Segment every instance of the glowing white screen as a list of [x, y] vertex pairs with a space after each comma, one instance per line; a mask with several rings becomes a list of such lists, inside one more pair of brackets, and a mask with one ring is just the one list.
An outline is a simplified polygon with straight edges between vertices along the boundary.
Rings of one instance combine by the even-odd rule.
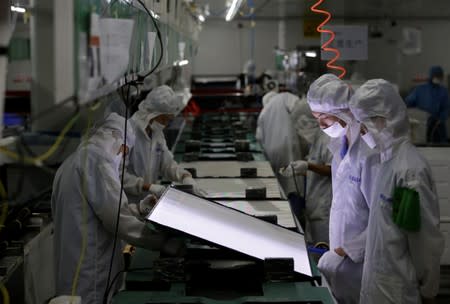
[[312, 275], [304, 238], [302, 235], [278, 226], [257, 219], [240, 212], [169, 187], [147, 218], [149, 220], [172, 228], [214, 243], [260, 259], [271, 258], [294, 258], [294, 271], [311, 276]]

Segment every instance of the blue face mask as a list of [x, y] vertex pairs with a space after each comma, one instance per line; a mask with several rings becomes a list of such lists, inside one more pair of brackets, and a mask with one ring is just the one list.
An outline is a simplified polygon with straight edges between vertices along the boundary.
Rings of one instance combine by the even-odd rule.
[[346, 137], [344, 136], [342, 139], [342, 146], [340, 152], [341, 159], [343, 159], [347, 153], [349, 148], [348, 141]]

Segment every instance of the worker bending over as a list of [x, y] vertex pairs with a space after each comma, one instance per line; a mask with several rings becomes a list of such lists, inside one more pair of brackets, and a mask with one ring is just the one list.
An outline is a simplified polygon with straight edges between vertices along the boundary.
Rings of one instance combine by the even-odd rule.
[[137, 202], [148, 194], [148, 192], [155, 194], [158, 198], [163, 193], [166, 187], [157, 183], [160, 177], [170, 181], [181, 182], [185, 184], [193, 185], [195, 191], [198, 195], [203, 193], [197, 186], [191, 174], [187, 171], [180, 167], [173, 157], [167, 146], [163, 131], [169, 123], [184, 107], [181, 96], [175, 94], [170, 87], [164, 85], [159, 87], [154, 88], [138, 106], [138, 110], [130, 119], [132, 129], [136, 132], [136, 143], [134, 147], [131, 151], [124, 178], [125, 180], [125, 190], [133, 202]]
[[[152, 230], [136, 217], [140, 215], [137, 211], [146, 212], [156, 197], [148, 196], [137, 206], [147, 209], [130, 209], [126, 195], [122, 194], [122, 199], [119, 211], [119, 201], [121, 187], [119, 176], [119, 165], [134, 141], [133, 129], [127, 129], [127, 147], [123, 144], [125, 135], [124, 130], [125, 119], [114, 113], [108, 116], [103, 124], [84, 139], [73, 154], [68, 157], [57, 171], [54, 181], [51, 202], [54, 221], [54, 237], [56, 280], [56, 296], [71, 295], [81, 296], [83, 304], [102, 303], [107, 286], [107, 280], [112, 251], [116, 250], [111, 273], [113, 278], [123, 267], [121, 241], [114, 249], [113, 246], [117, 215], [120, 212], [117, 238], [136, 246], [159, 250], [169, 248], [164, 235]], [[112, 287], [111, 296], [116, 290], [120, 283]]]

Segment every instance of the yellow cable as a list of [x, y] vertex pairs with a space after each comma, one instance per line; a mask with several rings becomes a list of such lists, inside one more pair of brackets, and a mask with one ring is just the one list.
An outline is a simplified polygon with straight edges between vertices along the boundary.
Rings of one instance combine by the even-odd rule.
[[[8, 208], [7, 197], [6, 191], [3, 184], [1, 180], [0, 181], [0, 195], [2, 203], [2, 212], [0, 216], [0, 232], [4, 225], [4, 224], [6, 220]], [[10, 298], [9, 293], [7, 289], [4, 285], [3, 282], [0, 282], [0, 291], [2, 295], [3, 301], [2, 303], [7, 304], [11, 303], [10, 302]]]
[[1, 215], [0, 216], [0, 232], [3, 228], [6, 220], [8, 210], [7, 197], [7, 196], [5, 188], [1, 180], [0, 181], [0, 195], [2, 203], [1, 211], [2, 211]]
[[[83, 143], [85, 147], [83, 157], [83, 163], [86, 165], [83, 171], [82, 184], [82, 221], [81, 225], [82, 231], [82, 241], [80, 255], [74, 275], [72, 283], [71, 298], [70, 304], [72, 304], [76, 295], [77, 288], [79, 279], [79, 276], [85, 255], [87, 248], [87, 203], [86, 199], [87, 191], [87, 179], [86, 175], [87, 167], [87, 151], [86, 147], [88, 143], [87, 137]], [[98, 106], [93, 106], [88, 113], [87, 131], [89, 130], [92, 124], [92, 113], [100, 107]]]
[[3, 300], [3, 304], [10, 304], [10, 298], [9, 293], [7, 289], [4, 285], [4, 284], [0, 282], [0, 291], [2, 295]]
[[[20, 156], [16, 153], [6, 148], [2, 147], [0, 147], [0, 152], [13, 159], [18, 161], [21, 160], [21, 156]], [[28, 157], [24, 157], [23, 160], [28, 163], [35, 164], [35, 162], [33, 158]]]
[[91, 111], [95, 111], [100, 108], [100, 107], [102, 103], [103, 102], [96, 102], [98, 103], [94, 104], [90, 107]]
[[[66, 134], [73, 126], [79, 118], [81, 114], [77, 113], [76, 115], [71, 118], [69, 122], [65, 125], [63, 129], [58, 136], [58, 137], [51, 147], [44, 153], [34, 158], [24, 157], [24, 161], [28, 163], [39, 165], [39, 163], [46, 160], [54, 154], [57, 150], [64, 138]], [[11, 158], [15, 160], [21, 160], [22, 157], [16, 153], [4, 147], [0, 147], [0, 152]]]
[[39, 156], [35, 158], [33, 158], [37, 161], [43, 161], [47, 159], [53, 155], [56, 151], [64, 138], [66, 133], [71, 129], [78, 119], [80, 115], [78, 112], [76, 115], [71, 118], [71, 119], [65, 126], [59, 135], [54, 144], [50, 147], [48, 151]]

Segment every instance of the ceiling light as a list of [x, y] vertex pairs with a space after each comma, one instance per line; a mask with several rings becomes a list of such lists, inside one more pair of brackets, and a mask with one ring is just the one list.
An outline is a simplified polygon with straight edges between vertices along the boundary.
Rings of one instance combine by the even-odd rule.
[[232, 4], [230, 6], [226, 15], [226, 21], [230, 21], [233, 19], [240, 7], [242, 2], [242, 0], [233, 0]]
[[201, 22], [205, 22], [205, 18], [201, 13], [198, 17], [199, 21]]
[[150, 9], [151, 10], [149, 10], [151, 14], [154, 19], [158, 19], [161, 17], [159, 15], [154, 12], [154, 11]]
[[26, 9], [22, 7], [12, 6], [11, 7], [11, 11], [19, 13], [25, 13], [26, 11]]
[[306, 51], [305, 54], [306, 57], [310, 57], [313, 58], [317, 57], [317, 52], [315, 51]]

